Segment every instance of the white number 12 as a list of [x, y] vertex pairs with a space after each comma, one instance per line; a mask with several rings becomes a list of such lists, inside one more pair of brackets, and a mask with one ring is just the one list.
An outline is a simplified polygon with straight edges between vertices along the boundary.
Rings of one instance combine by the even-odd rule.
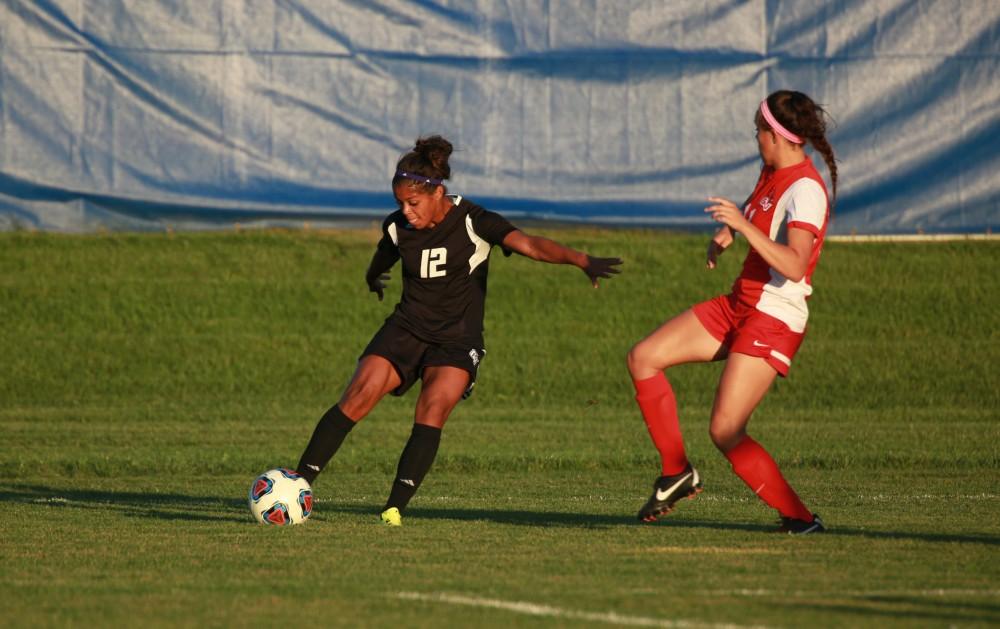
[[447, 252], [447, 248], [435, 248], [422, 250], [421, 267], [420, 274], [422, 278], [431, 278], [446, 276], [446, 271], [440, 267], [446, 264]]

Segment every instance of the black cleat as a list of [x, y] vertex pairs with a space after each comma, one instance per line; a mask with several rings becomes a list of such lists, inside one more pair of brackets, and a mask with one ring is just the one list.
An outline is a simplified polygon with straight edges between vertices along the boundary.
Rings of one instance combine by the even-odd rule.
[[692, 498], [703, 490], [698, 472], [689, 464], [685, 470], [679, 474], [671, 476], [661, 476], [654, 482], [654, 491], [651, 497], [638, 513], [638, 520], [645, 522], [652, 522], [671, 511], [676, 503], [683, 498]]
[[825, 532], [826, 528], [819, 516], [814, 513], [812, 521], [808, 521], [781, 516], [781, 525], [777, 532], [795, 535], [802, 535]]

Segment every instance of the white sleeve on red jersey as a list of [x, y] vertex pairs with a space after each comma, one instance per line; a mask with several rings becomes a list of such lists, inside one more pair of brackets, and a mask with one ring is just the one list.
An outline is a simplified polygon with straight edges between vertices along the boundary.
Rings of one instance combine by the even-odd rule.
[[827, 198], [823, 188], [816, 180], [809, 178], [803, 178], [796, 181], [786, 190], [785, 194], [789, 199], [786, 209], [786, 223], [789, 228], [794, 227], [807, 230], [819, 236], [822, 231], [827, 215]]

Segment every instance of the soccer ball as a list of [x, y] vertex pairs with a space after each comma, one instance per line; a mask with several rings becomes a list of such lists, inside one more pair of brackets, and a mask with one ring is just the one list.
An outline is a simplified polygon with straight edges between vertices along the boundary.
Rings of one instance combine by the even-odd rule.
[[302, 476], [293, 470], [285, 468], [276, 468], [263, 473], [252, 482], [249, 492], [249, 505], [252, 516], [260, 523], [280, 526], [303, 523], [312, 513], [313, 499], [310, 485]]

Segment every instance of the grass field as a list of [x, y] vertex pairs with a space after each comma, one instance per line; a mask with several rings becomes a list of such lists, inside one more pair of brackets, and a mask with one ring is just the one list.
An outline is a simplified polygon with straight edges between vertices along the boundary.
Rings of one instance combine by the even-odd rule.
[[685, 366], [672, 371], [690, 456], [705, 477], [706, 491], [654, 526], [633, 522], [658, 469], [623, 363], [628, 347], [668, 316], [728, 288], [746, 251], [742, 242], [711, 272], [704, 269], [704, 237], [642, 231], [534, 230], [598, 254], [624, 257], [624, 273], [595, 292], [579, 270], [493, 256], [487, 310], [487, 348], [476, 393], [451, 416], [437, 462], [397, 530], [376, 523], [410, 425], [414, 394], [385, 400], [355, 431], [316, 486], [316, 513], [306, 525], [277, 530], [250, 523], [244, 496], [255, 473], [279, 465], [294, 465], [318, 418], [338, 398], [359, 353], [399, 296], [398, 269], [382, 304], [367, 292], [362, 279], [377, 233], [373, 230], [340, 233], [272, 232], [74, 236], [0, 233], [0, 457], [6, 477], [0, 492], [0, 581], [6, 622], [12, 626], [658, 626], [662, 627], [995, 626], [1000, 622], [1000, 317], [997, 306], [1000, 242], [828, 244], [817, 276], [810, 332], [787, 381], [778, 381], [750, 424], [751, 433], [769, 449], [805, 500], [831, 526], [829, 534], [799, 538], [770, 534], [776, 515], [753, 497], [709, 442], [707, 417], [720, 365]]

